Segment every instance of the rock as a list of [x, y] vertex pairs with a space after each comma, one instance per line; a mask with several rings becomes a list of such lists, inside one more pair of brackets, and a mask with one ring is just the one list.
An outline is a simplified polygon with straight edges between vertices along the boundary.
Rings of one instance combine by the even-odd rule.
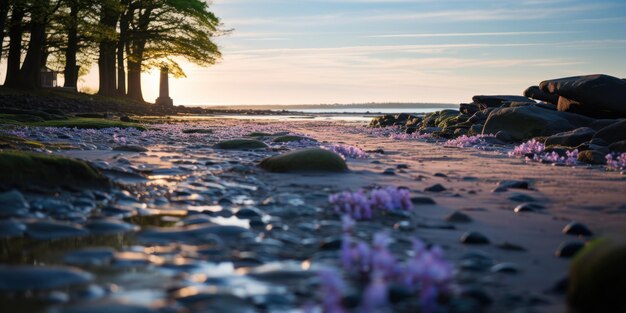
[[0, 184], [7, 186], [31, 187], [34, 185], [48, 187], [77, 187], [84, 188], [89, 187], [104, 188], [109, 186], [109, 181], [100, 173], [83, 161], [55, 155], [22, 151], [5, 150], [0, 152]]
[[432, 198], [420, 196], [410, 198], [413, 205], [435, 205], [436, 203]]
[[585, 243], [581, 241], [571, 241], [569, 242], [563, 242], [557, 249], [555, 253], [556, 256], [562, 258], [570, 258], [577, 254], [585, 245]]
[[82, 285], [88, 283], [92, 280], [92, 275], [79, 269], [69, 267], [53, 266], [12, 266], [0, 265], [0, 292], [16, 292], [37, 291], [50, 290], [60, 288], [64, 288], [75, 285]]
[[520, 270], [518, 265], [514, 263], [513, 263], [503, 262], [505, 263], [500, 263], [493, 266], [490, 270], [494, 273], [496, 273], [517, 274]]
[[613, 152], [621, 153], [626, 152], [626, 140], [622, 140], [613, 143], [608, 146], [609, 150]]
[[0, 239], [19, 237], [23, 235], [26, 229], [26, 225], [20, 222], [13, 220], [0, 220]]
[[286, 136], [281, 136], [274, 138], [273, 142], [277, 143], [292, 142], [300, 141], [304, 140], [313, 141], [317, 141], [314, 139], [310, 138], [301, 136], [291, 135], [284, 135]]
[[117, 146], [112, 149], [118, 151], [137, 152], [147, 152], [148, 150], [147, 148], [137, 145], [120, 145], [122, 146]]
[[495, 135], [496, 139], [497, 139], [505, 143], [509, 143], [514, 141], [512, 136], [506, 131], [504, 130], [500, 130], [502, 131], [498, 131]]
[[570, 312], [590, 313], [595, 312], [626, 312], [626, 304], [623, 291], [626, 284], [626, 271], [623, 270], [626, 263], [626, 243], [623, 238], [603, 238], [594, 241], [587, 245], [576, 257], [571, 263], [569, 273], [569, 279], [567, 295]]
[[606, 118], [615, 117], [611, 113], [603, 111], [593, 110], [590, 106], [586, 105], [574, 100], [568, 99], [564, 97], [559, 97], [557, 108], [558, 111], [579, 114], [596, 118]]
[[45, 221], [40, 221], [27, 222], [27, 227], [26, 234], [30, 237], [37, 240], [52, 240], [65, 238], [85, 236], [90, 233], [80, 225], [71, 223], [54, 221]]
[[535, 212], [540, 211], [545, 209], [545, 206], [542, 205], [537, 203], [522, 203], [515, 207], [514, 210], [515, 213], [531, 212]]
[[64, 261], [68, 264], [82, 266], [104, 266], [110, 264], [115, 254], [115, 250], [107, 247], [101, 248], [87, 248], [67, 253], [64, 257]]
[[495, 134], [500, 131], [505, 130], [510, 134], [513, 140], [521, 141], [540, 136], [550, 136], [562, 132], [585, 126], [591, 123], [593, 120], [587, 117], [571, 113], [552, 111], [541, 108], [537, 106], [531, 105], [531, 106], [507, 108], [500, 108], [492, 111], [484, 125], [482, 135]]
[[186, 134], [212, 134], [214, 130], [210, 129], [194, 128], [192, 129], [184, 129], [182, 132]]
[[481, 233], [472, 231], [473, 232], [468, 232], [462, 235], [460, 239], [461, 243], [468, 244], [488, 244], [491, 242], [490, 241], [486, 236]]
[[111, 234], [131, 232], [140, 230], [138, 226], [114, 219], [97, 219], [86, 222], [85, 226], [91, 233], [100, 235], [103, 234]]
[[262, 160], [259, 165], [262, 168], [271, 172], [346, 172], [348, 169], [344, 159], [336, 153], [324, 149], [316, 148], [299, 150], [267, 158]]
[[262, 216], [263, 215], [261, 211], [255, 208], [243, 208], [238, 210], [235, 214], [236, 217], [242, 219], [261, 218]]
[[496, 245], [497, 248], [504, 250], [511, 251], [515, 251], [522, 252], [526, 251], [526, 248], [517, 244], [512, 243], [508, 242], [506, 242]]
[[21, 216], [25, 215], [28, 211], [29, 207], [28, 203], [20, 192], [16, 190], [0, 193], [0, 218], [3, 218], [15, 216]]
[[579, 145], [592, 139], [596, 131], [588, 127], [582, 127], [569, 131], [556, 134], [551, 136], [546, 139], [545, 144], [547, 146], [554, 145], [570, 147], [575, 147]]
[[587, 151], [582, 151], [578, 154], [577, 159], [579, 161], [590, 164], [606, 164], [606, 153], [602, 153], [598, 151], [594, 150], [585, 150]]
[[470, 115], [470, 116], [483, 109], [480, 104], [474, 103], [461, 103], [460, 106], [460, 112], [464, 114]]
[[384, 175], [394, 175], [396, 174], [396, 170], [393, 168], [389, 168], [385, 169], [382, 173]]
[[91, 302], [87, 302], [75, 304], [74, 305], [61, 308], [53, 309], [47, 313], [146, 313], [171, 312], [166, 310], [160, 310], [144, 305], [125, 302], [121, 300], [106, 299]]
[[580, 103], [580, 108], [587, 112], [604, 113], [614, 116], [626, 116], [626, 81], [615, 77], [600, 74], [594, 75], [569, 77], [544, 81], [539, 85], [542, 91], [557, 95]]
[[533, 197], [522, 193], [515, 193], [508, 197], [509, 200], [517, 202], [534, 202], [535, 200]]
[[478, 271], [480, 272], [485, 271], [493, 266], [494, 262], [492, 258], [480, 251], [473, 251], [467, 253], [462, 256], [459, 264], [462, 270]]
[[593, 137], [593, 139], [600, 139], [604, 140], [607, 144], [611, 144], [620, 141], [626, 140], [626, 119], [622, 119], [624, 120], [619, 121], [599, 130]]
[[540, 86], [531, 86], [526, 89], [523, 94], [526, 97], [545, 102], [557, 105], [558, 103], [559, 96], [542, 91], [539, 87]]
[[472, 218], [468, 215], [464, 213], [457, 211], [456, 211], [445, 217], [445, 220], [449, 222], [456, 223], [467, 223], [472, 222]]
[[496, 95], [492, 96], [478, 95], [472, 98], [473, 102], [479, 104], [482, 108], [499, 107], [507, 102], [521, 102], [536, 103], [533, 100], [523, 96], [507, 95]]
[[516, 180], [504, 180], [499, 182], [499, 187], [501, 187], [509, 189], [524, 189], [528, 190], [529, 189], [529, 185], [528, 181]]
[[579, 236], [592, 236], [593, 234], [589, 228], [585, 225], [581, 223], [575, 222], [571, 222], [564, 227], [562, 231], [565, 234]]
[[270, 147], [263, 142], [258, 140], [250, 139], [235, 139], [231, 140], [222, 141], [212, 146], [217, 149], [234, 150], [247, 150], [262, 149], [266, 149]]
[[191, 243], [206, 243], [212, 241], [231, 240], [238, 240], [244, 235], [250, 233], [248, 229], [241, 227], [224, 225], [203, 224], [199, 225], [192, 225], [188, 227], [180, 228], [152, 228], [140, 231], [138, 237], [141, 241], [146, 243], [163, 244], [168, 244], [172, 242]]
[[430, 192], [441, 192], [447, 190], [443, 185], [439, 184], [434, 184], [436, 185], [433, 185], [424, 189], [425, 191]]

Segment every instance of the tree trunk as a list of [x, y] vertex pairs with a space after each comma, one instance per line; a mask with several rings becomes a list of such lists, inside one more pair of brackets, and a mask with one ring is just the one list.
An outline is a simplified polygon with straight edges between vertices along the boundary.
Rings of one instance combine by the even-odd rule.
[[66, 62], [64, 70], [64, 87], [67, 88], [77, 89], [78, 71], [77, 61], [78, 43], [77, 29], [78, 21], [78, 5], [77, 1], [72, 1], [70, 5], [70, 13], [67, 28], [67, 47], [65, 55], [66, 59]]
[[45, 35], [46, 27], [45, 23], [35, 21], [31, 21], [31, 30], [29, 44], [27, 52], [19, 74], [20, 86], [18, 87], [25, 89], [33, 89], [41, 87], [41, 71], [44, 64], [42, 64], [44, 54], [43, 51], [44, 50], [46, 34]]
[[[116, 71], [116, 66], [115, 62], [116, 56], [116, 44], [117, 40], [108, 38], [104, 38], [99, 45], [99, 57], [98, 61], [99, 75], [99, 89], [98, 94], [108, 96], [112, 96], [116, 94], [116, 79], [115, 75]], [[115, 29], [119, 15], [115, 10], [104, 7], [103, 10], [100, 21], [100, 26], [106, 28]]]
[[132, 99], [140, 101], [144, 101], [142, 93], [141, 84], [141, 69], [143, 57], [143, 51], [145, 46], [145, 42], [139, 42], [135, 43], [132, 55], [128, 57], [128, 96]]
[[126, 12], [123, 13], [120, 18], [119, 29], [120, 27], [120, 36], [117, 45], [117, 94], [121, 96], [126, 96], [126, 73], [125, 68], [124, 55], [125, 51], [128, 51], [128, 32], [130, 19], [133, 13], [134, 9], [129, 7], [129, 0], [122, 0], [121, 4], [126, 8]]
[[10, 43], [7, 62], [7, 73], [4, 86], [16, 88], [20, 86], [19, 75], [21, 60], [23, 28], [22, 20], [25, 12], [21, 6], [14, 6], [11, 17], [9, 29], [9, 35]]
[[[9, 8], [9, 1], [7, 0], [0, 0], [0, 43], [3, 43], [5, 34], [4, 29], [5, 31], [5, 25], [8, 14]], [[0, 46], [0, 60], [2, 57], [2, 49]]]

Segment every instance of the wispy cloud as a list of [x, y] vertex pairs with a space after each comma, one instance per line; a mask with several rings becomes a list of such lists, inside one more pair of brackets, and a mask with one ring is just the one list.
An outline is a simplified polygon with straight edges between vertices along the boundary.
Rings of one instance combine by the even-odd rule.
[[537, 35], [541, 35], [562, 34], [568, 32], [546, 31], [530, 31], [528, 32], [484, 32], [462, 33], [423, 33], [401, 34], [395, 34], [373, 35], [361, 36], [367, 38], [422, 38], [445, 37], [481, 37], [504, 36], [518, 36]]

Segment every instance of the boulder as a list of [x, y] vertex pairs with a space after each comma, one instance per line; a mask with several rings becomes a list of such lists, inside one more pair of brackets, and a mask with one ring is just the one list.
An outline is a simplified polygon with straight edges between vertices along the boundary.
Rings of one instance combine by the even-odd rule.
[[585, 163], [592, 164], [606, 164], [606, 154], [598, 151], [596, 150], [588, 150], [584, 151], [581, 151], [578, 155], [577, 160]]
[[626, 119], [617, 122], [612, 124], [600, 130], [595, 134], [593, 138], [598, 138], [604, 140], [607, 144], [611, 144], [619, 141], [626, 140]]
[[536, 103], [533, 100], [523, 96], [509, 95], [477, 95], [472, 98], [473, 102], [481, 106], [482, 108], [499, 107], [506, 102], [521, 102]]
[[263, 142], [258, 140], [250, 139], [234, 139], [230, 140], [222, 141], [214, 145], [214, 148], [220, 149], [233, 150], [245, 150], [262, 149], [266, 149], [270, 147]]
[[[582, 112], [586, 112], [595, 116], [601, 116], [626, 117], [626, 81], [612, 76], [598, 74], [596, 75], [579, 76], [554, 79], [541, 82], [540, 87], [542, 91], [557, 95], [569, 100], [569, 107], [574, 106]], [[563, 107], [566, 107], [564, 102]]]
[[312, 138], [294, 135], [284, 135], [286, 136], [281, 136], [274, 138], [273, 142], [277, 143], [294, 142], [306, 140], [311, 141], [316, 141], [316, 140]]
[[559, 96], [542, 91], [539, 86], [530, 86], [523, 93], [525, 97], [532, 98], [532, 99], [541, 101], [549, 103], [556, 105], [558, 103], [559, 97]]
[[622, 140], [613, 143], [608, 147], [610, 151], [615, 152], [621, 153], [626, 152], [626, 140]]
[[460, 112], [471, 116], [482, 109], [480, 105], [476, 103], [472, 102], [473, 103], [461, 103], [460, 106]]
[[626, 285], [626, 271], [623, 270], [623, 266], [626, 262], [626, 243], [623, 238], [602, 238], [595, 240], [588, 244], [579, 252], [570, 265], [568, 288], [567, 295], [570, 312], [588, 313], [595, 312], [626, 312], [626, 302], [623, 295]]
[[546, 146], [552, 145], [556, 145], [570, 147], [575, 147], [579, 145], [592, 139], [593, 135], [596, 134], [594, 130], [588, 127], [581, 127], [583, 128], [578, 128], [571, 131], [564, 132], [553, 135], [547, 138], [545, 142]]
[[259, 164], [260, 167], [271, 172], [346, 172], [348, 168], [343, 158], [334, 152], [318, 148], [313, 148], [294, 151], [264, 159]]
[[547, 110], [537, 106], [526, 106], [524, 107], [500, 108], [491, 112], [482, 130], [482, 135], [495, 134], [502, 130], [507, 131], [511, 136], [511, 140], [520, 141], [540, 136], [549, 136], [581, 127], [586, 126], [594, 120], [587, 117], [570, 113]]

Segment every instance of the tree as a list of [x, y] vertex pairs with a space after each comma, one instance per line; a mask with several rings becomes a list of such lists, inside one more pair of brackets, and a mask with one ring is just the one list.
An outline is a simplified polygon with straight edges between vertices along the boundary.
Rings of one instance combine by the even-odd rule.
[[127, 66], [128, 72], [128, 96], [134, 99], [144, 101], [141, 89], [141, 72], [153, 68], [167, 67], [176, 76], [180, 77], [186, 75], [175, 60], [182, 58], [199, 65], [206, 66], [213, 64], [221, 57], [218, 47], [212, 42], [211, 38], [222, 33], [218, 28], [220, 24], [219, 20], [209, 9], [208, 4], [200, 0], [132, 0], [129, 5], [134, 7], [133, 12], [129, 21]]
[[120, 14], [120, 3], [116, 0], [102, 1], [100, 13], [100, 35], [98, 64], [99, 72], [99, 89], [98, 93], [101, 95], [112, 96], [116, 94], [116, 45], [118, 35], [116, 29], [117, 24]]
[[11, 4], [12, 6], [12, 10], [9, 25], [9, 48], [7, 60], [7, 72], [4, 86], [6, 86], [15, 88], [20, 86], [19, 72], [20, 70], [22, 47], [22, 40], [24, 29], [23, 19], [25, 15], [25, 5], [21, 2], [15, 2]]
[[[2, 43], [4, 42], [5, 32], [5, 25], [9, 10], [9, 1], [7, 0], [4, 0], [0, 1], [0, 43]], [[2, 56], [2, 49], [1, 44], [0, 45], [0, 60]]]

